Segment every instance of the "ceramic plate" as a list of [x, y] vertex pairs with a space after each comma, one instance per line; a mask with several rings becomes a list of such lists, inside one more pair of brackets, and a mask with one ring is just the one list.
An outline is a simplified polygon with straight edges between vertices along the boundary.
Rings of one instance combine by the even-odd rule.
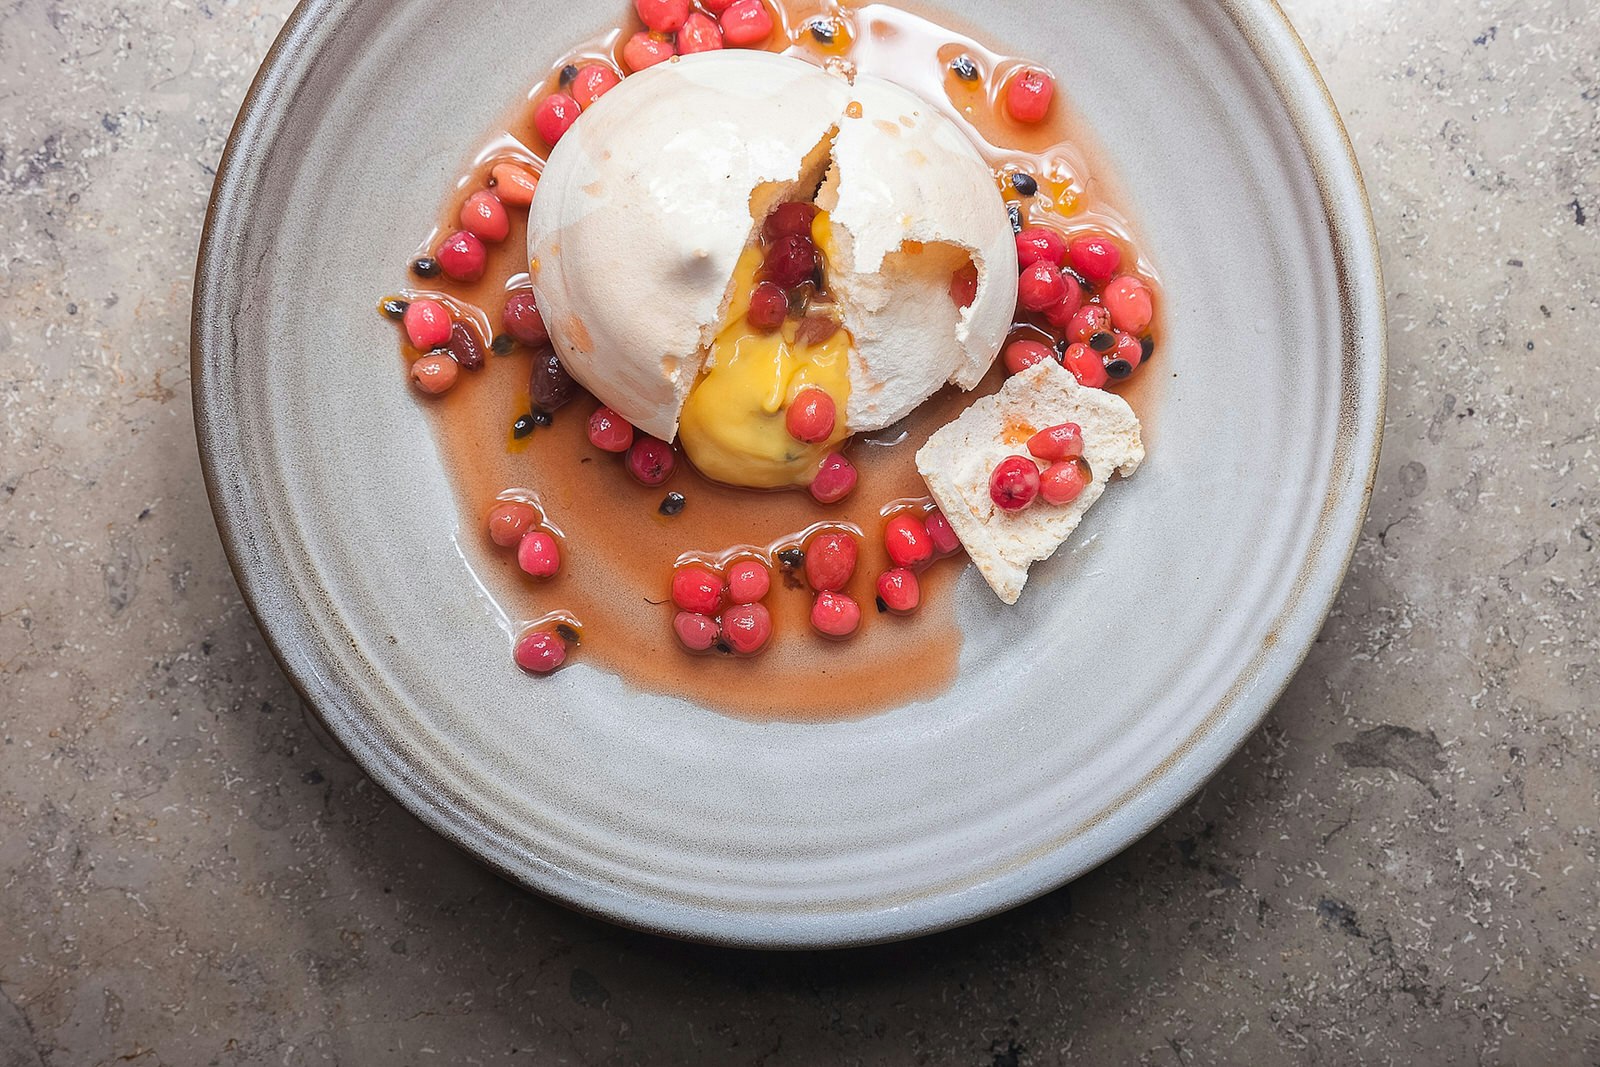
[[583, 662], [537, 684], [512, 670], [492, 606], [475, 592], [454, 541], [459, 512], [423, 413], [397, 369], [393, 328], [372, 311], [411, 254], [418, 226], [431, 219], [477, 137], [571, 44], [591, 37], [623, 5], [524, 0], [305, 0], [283, 30], [242, 110], [217, 181], [201, 253], [194, 320], [194, 394], [201, 452], [214, 508], [237, 578], [287, 673], [368, 773], [425, 822], [509, 878], [586, 912], [669, 935], [747, 946], [836, 946], [902, 938], [967, 922], [1047, 892], [1098, 864], [1156, 825], [1216, 771], [1262, 718], [1302, 658], [1330, 606], [1362, 522], [1378, 447], [1384, 392], [1384, 327], [1379, 264], [1358, 171], [1333, 105], [1282, 12], [1262, 0], [1062, 0], [1044, 25], [1035, 0], [987, 0], [948, 12], [990, 43], [1048, 63], [1096, 135], [1167, 292], [1163, 349], [1146, 373], [1160, 373], [1149, 464], [1106, 497], [1065, 552], [1039, 568], [1020, 607], [1003, 610], [970, 567], [956, 587], [964, 641], [959, 682], [939, 698], [838, 725], [753, 724], [638, 690]]

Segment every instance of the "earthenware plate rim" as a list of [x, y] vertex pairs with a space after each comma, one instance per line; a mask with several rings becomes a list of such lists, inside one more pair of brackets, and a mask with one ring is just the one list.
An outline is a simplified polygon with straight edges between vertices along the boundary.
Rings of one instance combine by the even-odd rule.
[[[277, 577], [271, 568], [248, 566], [242, 551], [241, 519], [220, 468], [226, 398], [213, 395], [211, 361], [221, 358], [221, 311], [226, 308], [227, 240], [217, 221], [250, 184], [246, 179], [266, 158], [260, 147], [277, 133], [266, 120], [278, 102], [293, 95], [293, 59], [324, 44], [351, 9], [337, 0], [300, 0], [272, 45], [240, 108], [216, 175], [197, 262], [191, 340], [193, 402], [201, 466], [225, 552], [247, 605], [278, 662], [303, 699], [363, 769], [421, 821], [500, 874], [572, 908], [641, 930], [718, 944], [772, 948], [836, 947], [899, 940], [966, 924], [1048, 893], [1099, 865], [1160, 824], [1228, 761], [1269, 712], [1310, 650], [1311, 636], [1270, 662], [1265, 648], [1239, 658], [1236, 677], [1257, 683], [1211, 710], [1201, 734], [1228, 720], [1227, 744], [1209, 746], [1202, 769], [1180, 780], [1175, 759], [1144, 784], [1141, 805], [1124, 804], [1098, 828], [1018, 869], [1004, 871], [979, 891], [930, 897], [914, 907], [838, 918], [833, 927], [753, 925], [748, 917], [605, 893], [591, 883], [503, 849], [496, 851], [464, 805], [446, 804], [434, 789], [396, 774], [390, 764], [350, 735], [328, 708], [350, 712], [349, 695], [329, 685], [296, 651], [305, 644], [305, 621], [289, 611], [274, 611], [265, 594]], [[1365, 472], [1358, 482], [1333, 483], [1296, 583], [1300, 594], [1283, 607], [1281, 618], [1320, 621], [1330, 610], [1359, 538], [1376, 474], [1386, 398], [1386, 309], [1375, 227], [1353, 146], [1323, 79], [1287, 16], [1275, 0], [1215, 0], [1245, 39], [1275, 88], [1316, 177], [1341, 290], [1344, 365], [1354, 386], [1341, 397], [1339, 436], [1349, 469]]]

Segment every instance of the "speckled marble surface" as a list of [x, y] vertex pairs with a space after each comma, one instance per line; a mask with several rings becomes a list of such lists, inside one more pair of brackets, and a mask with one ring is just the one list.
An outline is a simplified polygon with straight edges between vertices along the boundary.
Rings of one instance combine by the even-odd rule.
[[287, 0], [152, 5], [15, 0], [0, 15], [0, 714], [0, 1067], [94, 1064], [925, 1063], [1600, 1063], [1600, 345], [1600, 8], [1590, 0], [1293, 0], [1288, 5], [1343, 107], [1369, 181], [1389, 276], [1392, 360], [1388, 433], [1371, 515], [1344, 592], [1307, 664], [1261, 732], [1196, 800], [1143, 842], [1065, 891], [973, 928], [906, 945], [838, 954], [772, 956], [683, 947], [578, 918], [497, 881], [423, 829], [366, 781], [299, 703], [270, 658], [230, 578], [202, 491], [190, 423], [187, 338], [191, 267], [208, 190], [237, 103], [290, 6]]

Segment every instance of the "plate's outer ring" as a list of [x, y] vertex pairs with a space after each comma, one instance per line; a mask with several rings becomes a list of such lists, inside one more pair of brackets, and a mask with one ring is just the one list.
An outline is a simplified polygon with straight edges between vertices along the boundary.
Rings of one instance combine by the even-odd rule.
[[468, 799], [407, 774], [379, 736], [359, 727], [364, 710], [319, 670], [317, 642], [280, 592], [250, 528], [251, 487], [231, 474], [239, 443], [230, 434], [229, 398], [218, 385], [234, 347], [231, 316], [239, 295], [232, 251], [247, 222], [251, 189], [284, 126], [283, 103], [295, 97], [324, 45], [354, 9], [339, 0], [301, 0], [275, 41], [243, 102], [217, 173], [199, 253], [192, 322], [192, 388], [200, 456], [208, 492], [231, 568], [270, 648], [297, 690], [364, 770], [424, 823], [505, 877], [577, 910], [645, 931], [731, 946], [800, 949], [889, 942], [963, 925], [1041, 896], [1096, 867], [1162, 822], [1224, 765], [1262, 721], [1303, 661], [1338, 591], [1366, 516], [1381, 444], [1387, 364], [1384, 292], [1375, 228], [1354, 149], [1324, 82], [1287, 16], [1273, 0], [1215, 0], [1258, 58], [1301, 142], [1321, 198], [1342, 303], [1342, 393], [1332, 477], [1310, 550], [1272, 629], [1277, 640], [1254, 651], [1238, 670], [1236, 684], [1157, 772], [1108, 804], [1100, 817], [1047, 850], [976, 885], [848, 914], [775, 913], [762, 917], [649, 899], [581, 878], [507, 845], [475, 814]]

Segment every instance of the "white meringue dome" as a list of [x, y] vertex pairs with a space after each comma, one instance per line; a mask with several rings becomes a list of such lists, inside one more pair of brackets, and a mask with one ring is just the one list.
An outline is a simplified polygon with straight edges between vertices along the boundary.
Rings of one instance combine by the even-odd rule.
[[[629, 77], [591, 106], [550, 155], [530, 214], [529, 251], [534, 292], [557, 351], [573, 377], [639, 429], [668, 441], [676, 437], [686, 400], [705, 374], [713, 343], [747, 302], [751, 258], [746, 255], [772, 208], [788, 200], [815, 200], [830, 221], [825, 241], [827, 285], [848, 338], [848, 401], [841, 406], [842, 434], [878, 429], [901, 419], [948, 381], [969, 389], [982, 378], [1004, 341], [1016, 302], [1015, 244], [1005, 206], [987, 165], [961, 130], [913, 93], [880, 79], [861, 75], [852, 83], [801, 60], [763, 52], [727, 50], [678, 58]], [[758, 471], [762, 458], [753, 454], [748, 478], [708, 469], [712, 477], [747, 485], [806, 484], [810, 478], [793, 476], [810, 459], [789, 454], [787, 468]], [[952, 273], [969, 265], [977, 269], [977, 296], [961, 310], [950, 297]], [[705, 467], [685, 432], [690, 458]]]

